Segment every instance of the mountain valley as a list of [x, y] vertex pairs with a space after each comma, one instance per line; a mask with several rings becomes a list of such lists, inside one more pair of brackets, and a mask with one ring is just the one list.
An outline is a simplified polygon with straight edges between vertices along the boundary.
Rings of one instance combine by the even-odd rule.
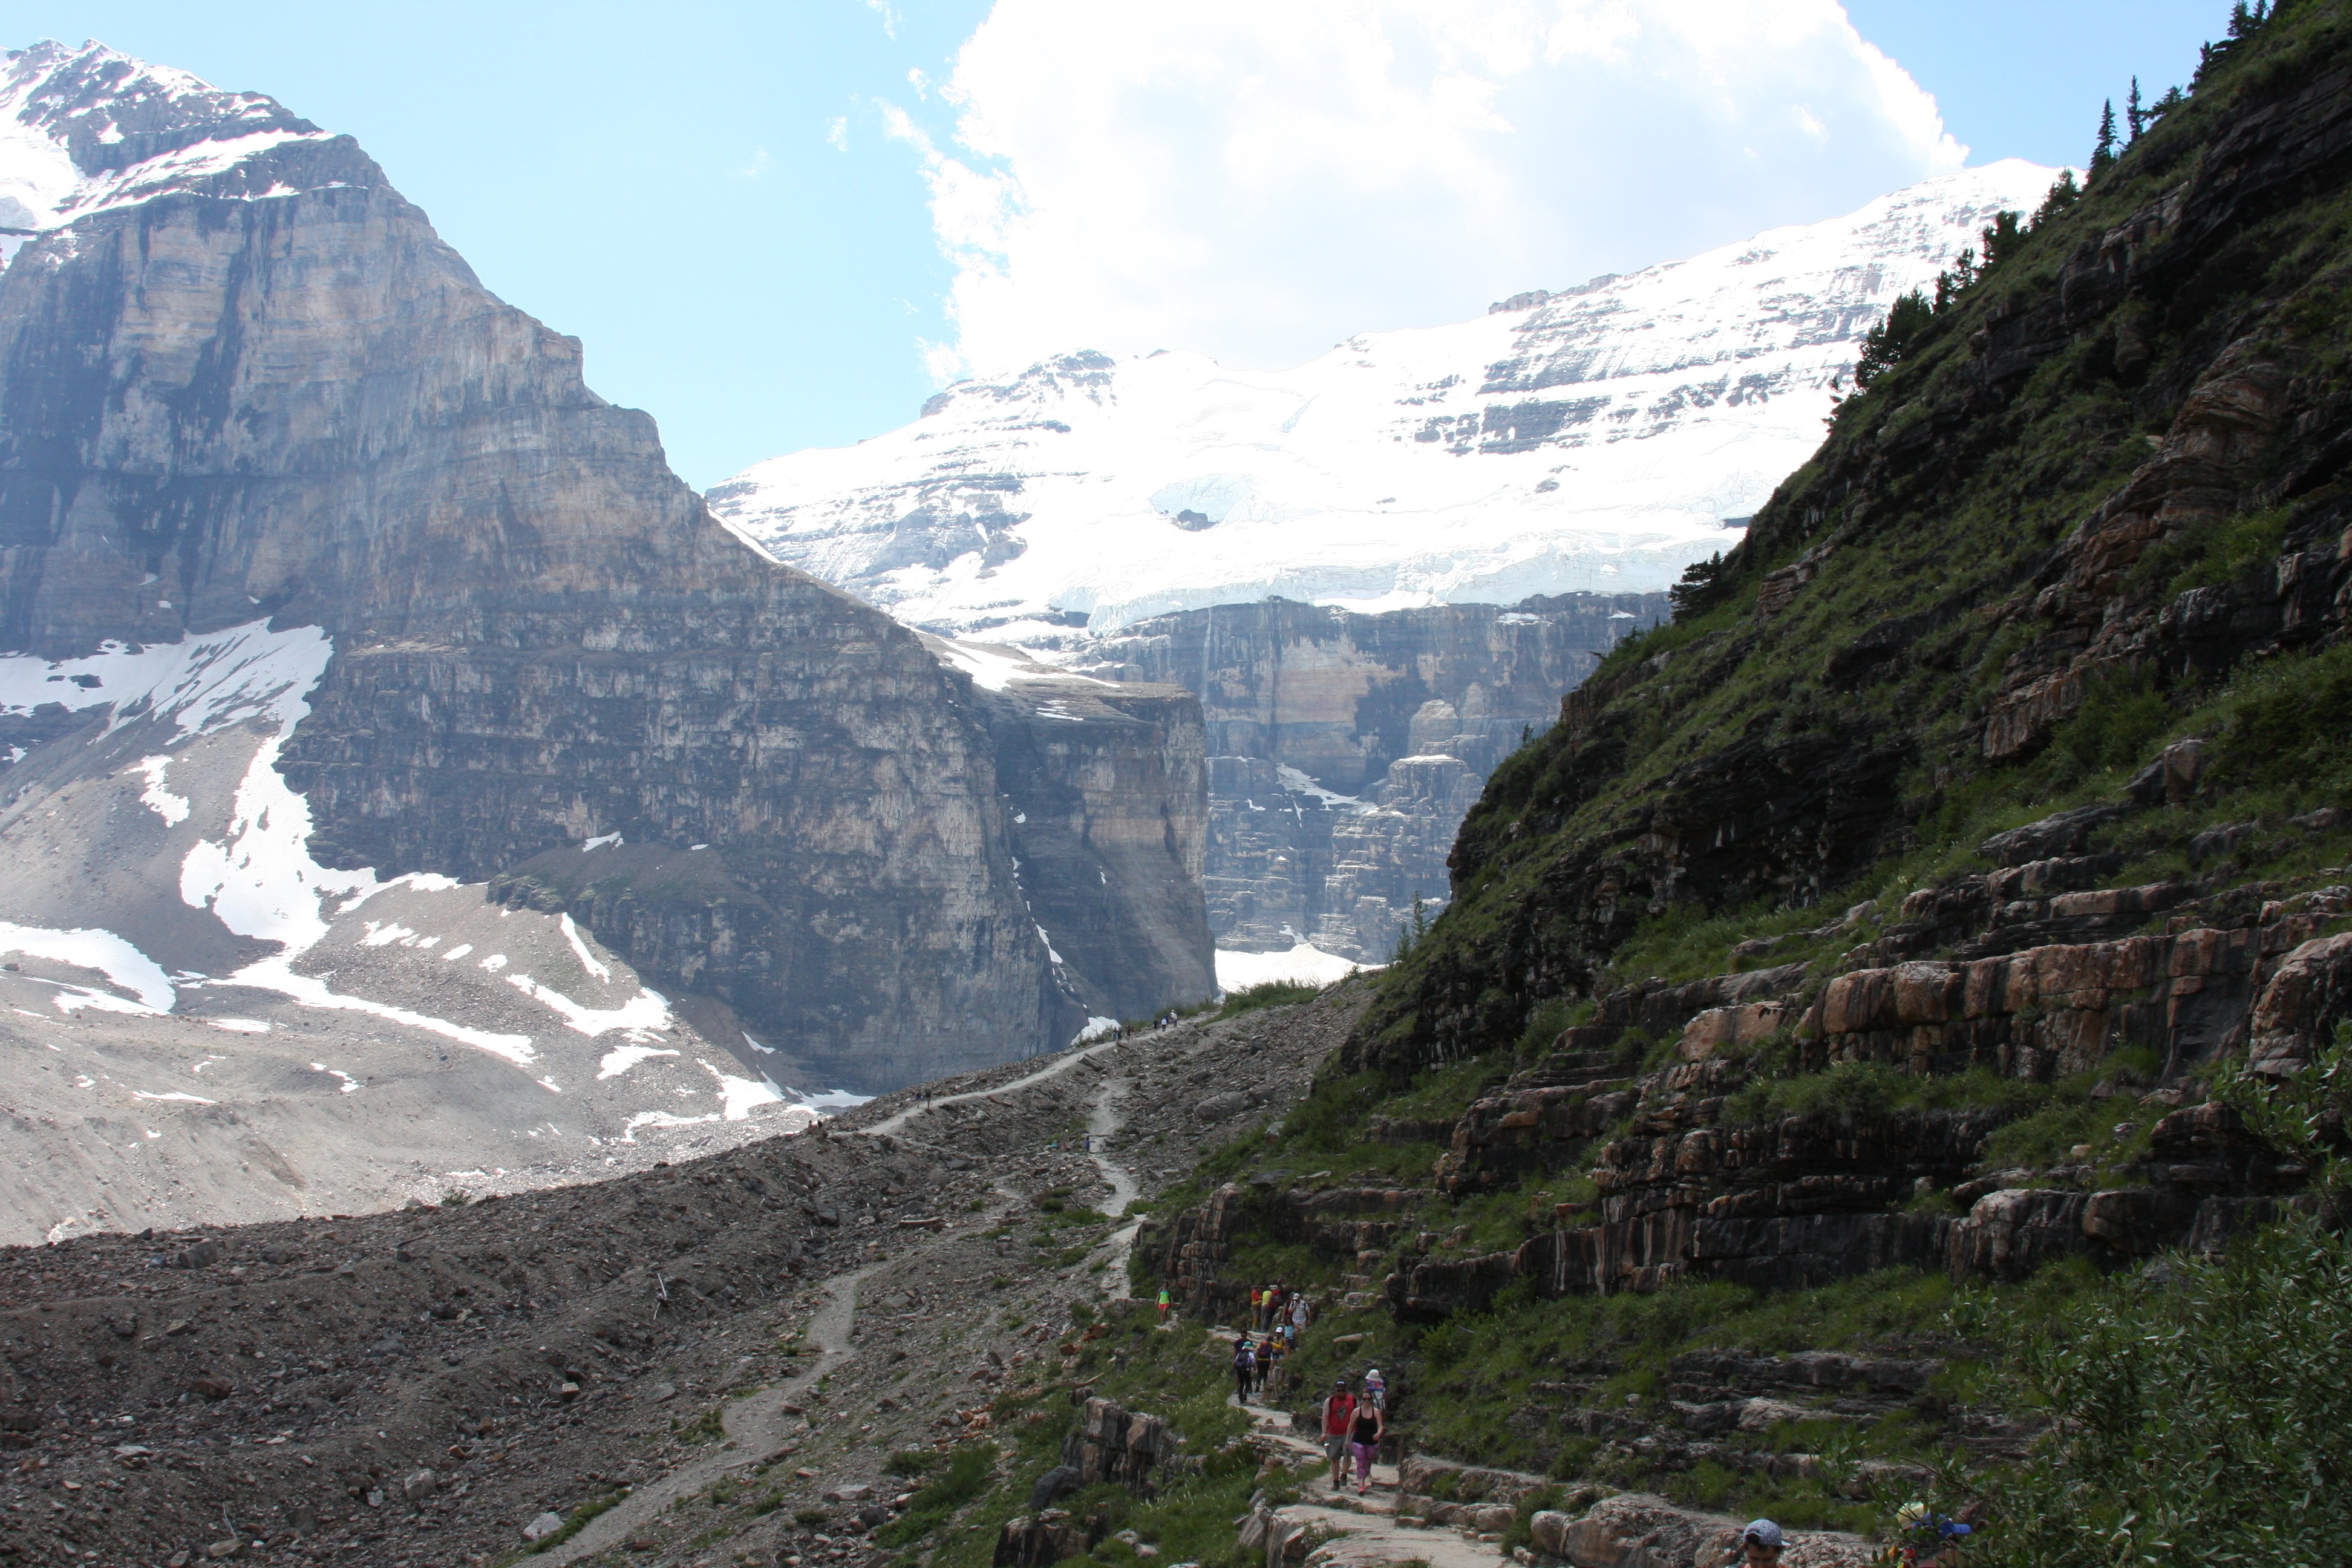
[[[1962, 1559], [1974, 1568], [2328, 1563], [2352, 1520], [2341, 1441], [2352, 1399], [2352, 0], [2239, 6], [2195, 75], [2075, 177], [2017, 166], [1782, 237], [1777, 249], [1842, 282], [1733, 330], [1741, 250], [1500, 307], [1483, 323], [1364, 340], [1286, 376], [1076, 355], [943, 397], [906, 432], [760, 468], [706, 505], [667, 470], [650, 421], [587, 392], [576, 345], [492, 299], [346, 138], [93, 47], [10, 55], [7, 110], [57, 153], [0, 189], [23, 229], [0, 276], [0, 1102], [11, 1170], [0, 1256], [0, 1562], [835, 1568], [1715, 1568], [1759, 1514], [1787, 1531], [1786, 1568]], [[1332, 1484], [1321, 1398], [1379, 1374], [1384, 1410], [1364, 1485]], [[1305, 1305], [1299, 1339], [1262, 1382], [1233, 1370], [1270, 1286]], [[1522, 412], [1564, 385], [1661, 426], [1649, 443]], [[1649, 521], [1610, 511], [1644, 446], [1680, 468]], [[1682, 335], [1612, 360], [1608, 332], [1654, 306]], [[1860, 231], [1914, 269], [1844, 278], [1836, 258]], [[1230, 983], [1234, 959], [1327, 965], [1313, 982]], [[1412, 474], [1421, 521], [1382, 533], [1375, 496]], [[1734, 403], [1743, 342], [1769, 396]]]

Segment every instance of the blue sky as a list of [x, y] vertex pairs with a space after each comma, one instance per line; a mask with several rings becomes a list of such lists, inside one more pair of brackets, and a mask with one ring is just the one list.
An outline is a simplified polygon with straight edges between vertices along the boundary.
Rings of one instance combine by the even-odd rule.
[[[906, 422], [941, 378], [1062, 347], [1193, 346], [1239, 363], [1291, 363], [1349, 333], [1458, 320], [1504, 294], [1665, 259], [1771, 225], [1827, 217], [1939, 166], [1933, 112], [1976, 164], [2010, 155], [2052, 163], [2085, 157], [2100, 101], [2138, 73], [2151, 96], [2186, 77], [2227, 8], [2216, 0], [1845, 0], [1846, 16], [1934, 101], [1928, 110], [1843, 42], [1834, 0], [1547, 0], [1549, 44], [1494, 24], [1433, 26], [1428, 0], [1200, 0], [1159, 15], [1079, 0], [677, 0], [659, 7], [520, 0], [494, 5], [16, 0], [6, 44], [90, 37], [234, 89], [260, 90], [362, 143], [499, 295], [586, 342], [591, 384], [659, 418], [674, 466], [699, 487], [782, 450], [850, 442]], [[1784, 26], [1742, 33], [1777, 7]]]

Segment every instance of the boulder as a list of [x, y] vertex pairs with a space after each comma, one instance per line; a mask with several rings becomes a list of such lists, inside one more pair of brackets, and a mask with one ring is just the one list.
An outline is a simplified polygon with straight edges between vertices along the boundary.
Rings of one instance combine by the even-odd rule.
[[409, 1474], [402, 1483], [402, 1495], [411, 1503], [420, 1503], [436, 1494], [438, 1489], [438, 1477], [431, 1468], [422, 1468]]
[[2126, 793], [2139, 805], [2180, 804], [2192, 795], [2204, 766], [2205, 743], [2193, 738], [2172, 743], [2126, 784]]
[[1576, 1568], [1678, 1568], [1689, 1563], [1701, 1533], [1701, 1521], [1657, 1496], [1627, 1492], [1603, 1500], [1559, 1531], [1559, 1554]]
[[2083, 1193], [2047, 1189], [2013, 1189], [1988, 1194], [1976, 1202], [1968, 1216], [1952, 1228], [1948, 1253], [1949, 1271], [1957, 1281], [1973, 1274], [2006, 1280], [2023, 1279], [2050, 1259], [2084, 1250], [2089, 1243], [2082, 1226], [2087, 1197]]
[[1059, 1464], [1050, 1468], [1034, 1484], [1029, 1500], [1029, 1508], [1033, 1513], [1045, 1510], [1066, 1493], [1078, 1489], [1082, 1483], [1078, 1468], [1068, 1464]]
[[2352, 932], [2305, 942], [2288, 953], [2263, 989], [2251, 1016], [2249, 1050], [2252, 1070], [2276, 1076], [2289, 1075], [2315, 1058], [2330, 1040], [2338, 1024], [2352, 1016]]
[[537, 1542], [560, 1531], [563, 1526], [564, 1521], [561, 1515], [552, 1511], [542, 1511], [523, 1526], [522, 1534], [527, 1541]]
[[1533, 1513], [1530, 1523], [1533, 1544], [1537, 1551], [1547, 1555], [1559, 1557], [1566, 1555], [1566, 1532], [1573, 1522], [1571, 1515], [1556, 1510], [1545, 1510]]
[[1195, 1107], [1196, 1113], [1205, 1121], [1221, 1121], [1240, 1114], [1249, 1108], [1248, 1096], [1239, 1091], [1225, 1091], [1202, 1099]]
[[1047, 1510], [1032, 1516], [1016, 1516], [1001, 1528], [992, 1557], [992, 1568], [1040, 1568], [1067, 1557], [1079, 1555], [1089, 1550], [1094, 1542], [1088, 1527], [1075, 1521], [1061, 1510]]
[[1109, 1480], [1148, 1495], [1153, 1488], [1155, 1472], [1174, 1453], [1174, 1439], [1161, 1417], [1131, 1413], [1105, 1399], [1091, 1396], [1086, 1402], [1079, 1429], [1064, 1449], [1064, 1463], [1076, 1466], [1081, 1486]]

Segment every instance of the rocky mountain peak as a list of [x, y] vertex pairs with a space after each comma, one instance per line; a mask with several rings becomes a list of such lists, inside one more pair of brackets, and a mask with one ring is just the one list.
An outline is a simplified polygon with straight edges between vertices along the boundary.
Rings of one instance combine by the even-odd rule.
[[[187, 72], [149, 64], [90, 40], [75, 48], [52, 39], [6, 53], [0, 79], [0, 228], [42, 230], [175, 190], [204, 190], [215, 195], [247, 195], [237, 173], [249, 162], [290, 142], [330, 141], [329, 134], [261, 93], [225, 91]], [[273, 182], [264, 182], [256, 194], [268, 194]]]

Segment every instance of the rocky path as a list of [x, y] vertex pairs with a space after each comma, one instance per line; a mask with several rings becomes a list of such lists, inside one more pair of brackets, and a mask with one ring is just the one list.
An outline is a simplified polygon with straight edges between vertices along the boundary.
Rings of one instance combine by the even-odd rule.
[[859, 1287], [866, 1276], [884, 1265], [877, 1264], [832, 1279], [824, 1288], [826, 1300], [810, 1319], [804, 1332], [820, 1349], [816, 1361], [793, 1378], [724, 1407], [721, 1418], [728, 1439], [713, 1451], [658, 1479], [636, 1488], [623, 1501], [598, 1517], [563, 1544], [543, 1555], [550, 1565], [568, 1564], [622, 1545], [636, 1530], [681, 1498], [702, 1491], [728, 1470], [753, 1466], [784, 1441], [789, 1415], [784, 1409], [852, 1354]]
[[1303, 1500], [1274, 1510], [1294, 1531], [1329, 1538], [1312, 1553], [1317, 1568], [1379, 1568], [1382, 1565], [1422, 1563], [1432, 1568], [1494, 1568], [1503, 1558], [1497, 1546], [1469, 1539], [1453, 1529], [1398, 1523], [1399, 1473], [1395, 1467], [1376, 1463], [1371, 1472], [1372, 1491], [1363, 1496], [1330, 1486], [1328, 1462], [1321, 1444], [1292, 1429], [1290, 1412], [1255, 1405], [1242, 1405], [1254, 1422], [1250, 1440], [1258, 1450], [1295, 1466], [1307, 1459], [1315, 1467], [1305, 1475]]
[[[807, 1324], [805, 1334], [820, 1350], [816, 1361], [788, 1381], [724, 1407], [721, 1418], [728, 1438], [717, 1450], [636, 1489], [545, 1557], [551, 1568], [577, 1563], [623, 1545], [644, 1526], [679, 1500], [703, 1491], [728, 1471], [757, 1465], [787, 1440], [790, 1405], [853, 1355], [859, 1288], [867, 1277], [886, 1268], [898, 1268], [916, 1259], [901, 1258], [837, 1276], [824, 1286], [826, 1300]], [[1116, 1104], [1129, 1085], [1124, 1078], [1110, 1078], [1088, 1100], [1089, 1152], [1112, 1194], [1101, 1206], [1112, 1217], [1121, 1215], [1140, 1192], [1136, 1174], [1110, 1158], [1105, 1146], [1123, 1124]], [[869, 1137], [897, 1132], [927, 1110], [962, 1100], [1010, 1094], [1058, 1076], [1114, 1042], [1087, 1052], [1066, 1054], [1045, 1069], [997, 1088], [938, 1100], [900, 1112], [862, 1132]], [[1130, 1225], [1105, 1240], [1096, 1268], [1121, 1285], [1136, 1226]], [[1022, 1194], [999, 1185], [992, 1222], [1021, 1202]], [[967, 1238], [945, 1236], [925, 1252]]]
[[[1139, 1194], [1139, 1183], [1135, 1173], [1108, 1156], [1109, 1143], [1124, 1124], [1118, 1103], [1129, 1090], [1129, 1081], [1122, 1076], [1105, 1080], [1088, 1104], [1088, 1152], [1112, 1194], [1100, 1205], [1105, 1215], [1121, 1218]], [[1108, 1237], [1100, 1249], [1101, 1262], [1088, 1264], [1109, 1294], [1125, 1296], [1128, 1263], [1140, 1224], [1140, 1219], [1129, 1222]]]
[[1061, 1076], [1084, 1062], [1128, 1042], [1114, 1039], [1080, 1050], [1066, 1052], [1055, 1058], [1047, 1067], [1007, 1083], [937, 1098], [918, 1102], [873, 1125], [851, 1129], [858, 1136], [876, 1136], [898, 1132], [918, 1117], [951, 1105], [997, 1098]]

